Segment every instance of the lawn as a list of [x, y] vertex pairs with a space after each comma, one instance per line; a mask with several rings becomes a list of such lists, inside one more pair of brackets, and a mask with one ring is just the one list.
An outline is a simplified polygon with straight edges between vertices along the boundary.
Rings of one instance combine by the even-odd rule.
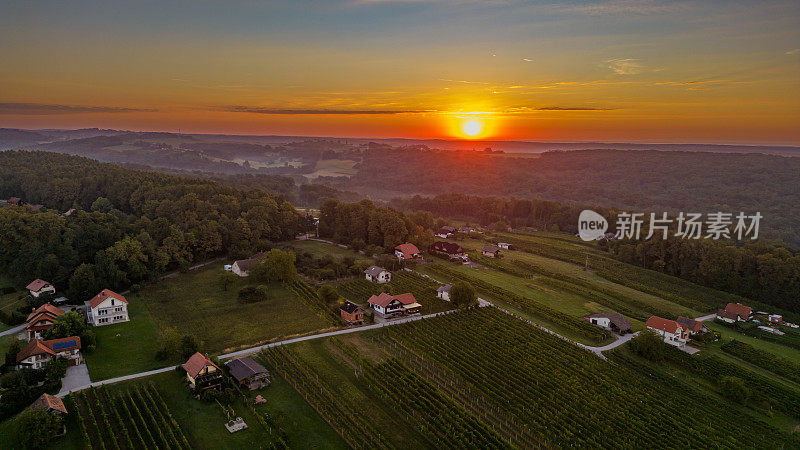
[[341, 259], [345, 257], [351, 257], [358, 261], [362, 261], [375, 262], [372, 258], [347, 248], [344, 248], [324, 242], [309, 240], [293, 241], [285, 246], [293, 249], [297, 253], [310, 253], [316, 258], [321, 258], [325, 256], [332, 256]]
[[329, 325], [322, 318], [281, 284], [269, 285], [269, 299], [260, 303], [240, 304], [237, 300], [237, 294], [240, 288], [248, 284], [248, 278], [240, 278], [225, 291], [217, 284], [218, 276], [222, 272], [221, 265], [214, 264], [207, 267], [173, 277], [142, 289], [137, 298], [143, 302], [158, 325], [159, 330], [173, 328], [180, 334], [193, 334], [203, 342], [203, 351], [220, 352], [230, 349], [256, 345], [264, 342], [325, 328]]
[[[800, 350], [796, 349], [776, 343], [766, 341], [750, 336], [741, 333], [737, 331], [711, 321], [704, 322], [710, 330], [721, 333], [723, 340], [729, 340], [734, 339], [749, 344], [758, 349], [769, 352], [790, 360], [796, 363], [800, 363]], [[721, 343], [710, 346], [709, 351], [723, 353], [718, 348]]]

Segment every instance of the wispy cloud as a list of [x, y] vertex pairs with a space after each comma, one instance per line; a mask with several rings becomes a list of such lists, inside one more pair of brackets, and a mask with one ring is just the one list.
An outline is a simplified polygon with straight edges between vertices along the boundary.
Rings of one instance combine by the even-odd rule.
[[448, 79], [444, 79], [440, 78], [439, 81], [458, 83], [467, 84], [474, 84], [489, 85], [492, 83], [480, 81], [464, 80]]
[[604, 1], [588, 2], [584, 4], [565, 6], [559, 9], [568, 12], [573, 12], [594, 15], [619, 14], [635, 14], [639, 15], [656, 14], [660, 14], [678, 11], [685, 9], [687, 5], [676, 2], [668, 2], [657, 0], [610, 0]]
[[395, 110], [383, 109], [288, 109], [242, 106], [222, 106], [214, 109], [224, 111], [259, 114], [280, 115], [382, 115], [405, 114], [415, 114], [433, 112], [433, 110], [407, 110], [399, 109]]
[[544, 107], [534, 108], [539, 111], [604, 111], [615, 110], [619, 108], [596, 107], [582, 106], [569, 107], [567, 106], [548, 106]]
[[533, 62], [533, 59], [526, 58], [522, 58], [523, 61], [528, 62]]
[[123, 107], [99, 106], [71, 105], [57, 104], [19, 103], [11, 102], [0, 103], [0, 114], [39, 115], [76, 114], [93, 113], [114, 113], [137, 112], [154, 112], [158, 110], [154, 109]]
[[626, 59], [616, 58], [618, 59], [611, 59], [606, 61], [609, 65], [607, 67], [617, 74], [622, 75], [632, 75], [642, 73], [644, 70], [644, 66], [635, 59], [626, 58]]
[[800, 54], [800, 48], [796, 49], [793, 49], [785, 52], [786, 55], [793, 55]]

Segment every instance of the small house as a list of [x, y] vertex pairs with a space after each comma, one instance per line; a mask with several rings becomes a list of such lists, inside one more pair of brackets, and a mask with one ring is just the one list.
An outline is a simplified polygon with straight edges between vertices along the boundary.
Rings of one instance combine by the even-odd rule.
[[732, 323], [749, 320], [752, 314], [752, 308], [751, 308], [740, 303], [728, 303], [724, 309], [720, 309], [716, 314], [717, 318], [725, 322]]
[[490, 246], [486, 246], [482, 248], [481, 252], [483, 256], [486, 256], [492, 258], [496, 258], [500, 256], [500, 249], [496, 247]]
[[514, 249], [513, 248], [512, 244], [502, 242], [498, 242], [500, 243], [497, 243], [497, 247], [501, 248], [500, 249], [510, 250]]
[[26, 286], [26, 289], [29, 291], [30, 295], [36, 298], [43, 294], [55, 294], [56, 291], [54, 286], [50, 283], [46, 281], [40, 279], [36, 279]]
[[254, 264], [259, 261], [264, 254], [263, 252], [260, 252], [247, 259], [240, 260], [236, 260], [231, 266], [231, 271], [237, 275], [241, 277], [247, 277], [249, 274], [249, 268]]
[[14, 206], [20, 206], [24, 203], [20, 198], [16, 197], [12, 197], [7, 200], [7, 205]]
[[464, 251], [462, 247], [456, 243], [452, 242], [437, 241], [430, 246], [430, 251], [436, 253], [449, 256], [451, 258], [463, 258], [465, 255]]
[[340, 317], [345, 321], [350, 324], [358, 325], [363, 324], [364, 320], [364, 312], [362, 308], [356, 304], [349, 301], [345, 301], [340, 308]]
[[270, 374], [264, 367], [249, 357], [245, 357], [226, 362], [225, 364], [228, 369], [231, 376], [240, 386], [247, 387], [250, 391], [270, 385]]
[[372, 296], [368, 301], [369, 305], [378, 313], [384, 316], [411, 314], [418, 313], [422, 306], [417, 302], [413, 294], [409, 293], [394, 296], [387, 293], [380, 293], [382, 294]]
[[448, 284], [444, 284], [446, 285], [440, 286], [437, 290], [437, 297], [444, 300], [449, 301], [450, 301], [450, 293], [452, 286], [453, 285]]
[[776, 324], [780, 324], [783, 320], [782, 316], [777, 314], [769, 314], [768, 317], [769, 322]]
[[34, 339], [16, 355], [17, 369], [29, 368], [32, 369], [43, 369], [52, 360], [59, 357], [66, 358], [69, 366], [80, 365], [83, 361], [80, 350], [81, 348], [81, 342], [80, 337], [74, 336], [71, 337], [49, 340]]
[[68, 210], [62, 216], [69, 217], [77, 210], [74, 208], [72, 208]]
[[44, 393], [28, 407], [30, 409], [37, 410], [41, 410], [62, 415], [66, 415], [68, 413], [62, 399], [46, 393]]
[[41, 339], [44, 331], [52, 327], [59, 316], [63, 315], [65, 312], [61, 309], [50, 304], [44, 304], [30, 313], [26, 320], [26, 326], [25, 328], [29, 342], [35, 339]]
[[676, 346], [683, 346], [687, 341], [690, 333], [680, 326], [676, 321], [653, 316], [651, 316], [646, 323], [647, 328], [652, 330], [662, 336], [665, 343]]
[[697, 321], [693, 319], [687, 317], [679, 316], [676, 321], [678, 324], [692, 335], [700, 334], [708, 331], [703, 322]]
[[182, 367], [186, 372], [187, 381], [192, 389], [198, 388], [203, 390], [221, 387], [223, 376], [218, 366], [206, 355], [196, 351]]
[[381, 267], [373, 265], [364, 271], [366, 280], [370, 281], [374, 283], [387, 283], [391, 281], [391, 272]]
[[85, 302], [88, 322], [95, 326], [100, 326], [129, 321], [129, 317], [127, 307], [128, 303], [125, 297], [108, 289], [104, 289], [89, 301]]
[[395, 255], [401, 260], [422, 260], [423, 258], [421, 253], [417, 247], [413, 244], [409, 243], [405, 243], [399, 245], [395, 247]]
[[620, 335], [623, 335], [630, 332], [632, 325], [622, 314], [614, 312], [603, 312], [599, 313], [594, 313], [582, 317], [582, 319], [596, 326], [612, 331]]

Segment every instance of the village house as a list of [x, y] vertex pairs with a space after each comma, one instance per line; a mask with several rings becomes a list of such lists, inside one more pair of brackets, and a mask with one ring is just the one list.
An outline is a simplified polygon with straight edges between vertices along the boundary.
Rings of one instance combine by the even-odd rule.
[[12, 197], [7, 200], [7, 205], [12, 206], [20, 206], [24, 204], [24, 203], [20, 198], [16, 197]]
[[63, 338], [44, 341], [39, 339], [34, 339], [16, 355], [17, 369], [29, 368], [32, 369], [43, 369], [49, 362], [58, 357], [66, 358], [69, 366], [80, 365], [83, 361], [80, 350], [81, 346], [80, 338], [75, 336]]
[[502, 242], [498, 242], [500, 243], [497, 243], [497, 247], [501, 248], [499, 249], [511, 250], [513, 249], [512, 246], [513, 248], [512, 244]]
[[461, 246], [456, 243], [450, 242], [437, 241], [430, 246], [430, 251], [436, 253], [446, 255], [453, 259], [462, 259], [466, 256]]
[[203, 390], [215, 388], [219, 388], [222, 384], [223, 376], [221, 371], [217, 365], [206, 355], [196, 351], [182, 367], [186, 372], [186, 377], [191, 389], [199, 388]]
[[500, 249], [492, 246], [486, 246], [482, 248], [481, 252], [483, 256], [491, 257], [492, 258], [496, 258], [500, 256]]
[[391, 272], [381, 267], [373, 265], [364, 271], [366, 280], [370, 281], [374, 283], [387, 283], [391, 281]]
[[264, 367], [249, 357], [245, 357], [229, 361], [225, 364], [228, 369], [231, 376], [240, 386], [247, 387], [250, 391], [270, 385], [270, 374]]
[[384, 316], [388, 316], [408, 314], [413, 314], [419, 312], [421, 305], [416, 300], [412, 293], [401, 294], [394, 296], [387, 293], [380, 293], [382, 294], [372, 296], [368, 301], [369, 305], [378, 313]]
[[470, 227], [462, 227], [457, 230], [459, 232], [468, 234], [473, 232], [474, 230]]
[[700, 334], [708, 331], [703, 322], [697, 321], [693, 319], [687, 317], [679, 316], [676, 321], [678, 324], [692, 335]]
[[59, 316], [65, 313], [63, 310], [50, 304], [44, 304], [30, 313], [26, 320], [26, 328], [25, 328], [29, 342], [35, 339], [41, 339], [44, 331], [52, 327]]
[[783, 320], [782, 316], [777, 314], [771, 314], [769, 315], [768, 316], [768, 321], [771, 323], [776, 324], [780, 324]]
[[232, 272], [241, 277], [247, 277], [249, 274], [249, 268], [258, 261], [264, 254], [263, 252], [259, 252], [250, 258], [241, 260], [237, 260], [232, 264], [231, 269]]
[[62, 399], [46, 393], [44, 393], [28, 407], [29, 409], [36, 410], [42, 410], [48, 412], [65, 415], [68, 413]]
[[451, 237], [456, 231], [457, 230], [453, 227], [447, 226], [443, 226], [437, 231], [436, 235], [444, 238]]
[[50, 283], [46, 281], [40, 279], [36, 279], [26, 286], [26, 289], [29, 291], [30, 295], [36, 298], [43, 294], [55, 294], [56, 290], [54, 286]]
[[361, 307], [356, 304], [349, 301], [345, 301], [340, 307], [340, 317], [345, 321], [350, 324], [358, 325], [363, 324], [364, 320], [364, 311]]
[[413, 244], [409, 243], [405, 243], [399, 245], [395, 247], [395, 255], [401, 260], [422, 260], [423, 258], [421, 253], [417, 247]]
[[88, 322], [95, 326], [100, 326], [129, 321], [129, 317], [127, 309], [127, 301], [125, 297], [108, 289], [105, 289], [85, 303]]
[[603, 312], [599, 313], [593, 313], [582, 317], [582, 319], [594, 325], [614, 332], [620, 335], [623, 335], [631, 331], [631, 324], [622, 314], [614, 312]]
[[652, 330], [664, 337], [664, 342], [676, 346], [684, 346], [689, 337], [689, 332], [680, 326], [676, 321], [653, 316], [651, 316], [646, 323], [647, 328]]
[[437, 289], [437, 297], [444, 300], [449, 301], [450, 301], [450, 292], [453, 286], [449, 284], [445, 284]]
[[718, 311], [716, 315], [718, 319], [730, 323], [749, 320], [752, 314], [752, 308], [751, 308], [740, 303], [728, 303], [725, 308]]
[[72, 208], [68, 210], [62, 216], [69, 217], [77, 210], [74, 208]]

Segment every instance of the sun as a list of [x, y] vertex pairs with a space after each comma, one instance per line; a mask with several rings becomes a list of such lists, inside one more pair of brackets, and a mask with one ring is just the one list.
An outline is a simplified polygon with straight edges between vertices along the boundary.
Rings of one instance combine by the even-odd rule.
[[471, 137], [475, 137], [482, 133], [484, 127], [482, 122], [476, 119], [470, 119], [462, 122], [462, 131], [466, 136]]

